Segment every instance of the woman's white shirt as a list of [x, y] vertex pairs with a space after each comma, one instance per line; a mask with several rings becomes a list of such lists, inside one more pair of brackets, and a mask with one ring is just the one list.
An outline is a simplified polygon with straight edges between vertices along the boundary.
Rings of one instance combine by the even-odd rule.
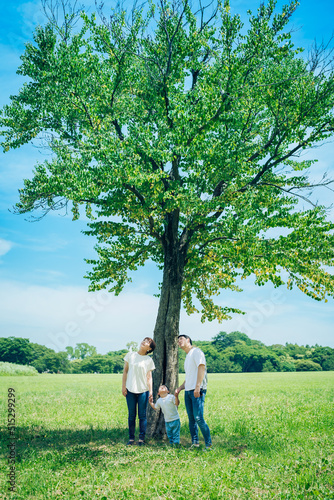
[[147, 373], [155, 369], [155, 366], [153, 360], [150, 356], [146, 355], [141, 355], [137, 352], [129, 352], [125, 355], [124, 359], [129, 365], [126, 382], [126, 388], [131, 392], [139, 394], [145, 392], [149, 390], [147, 380]]

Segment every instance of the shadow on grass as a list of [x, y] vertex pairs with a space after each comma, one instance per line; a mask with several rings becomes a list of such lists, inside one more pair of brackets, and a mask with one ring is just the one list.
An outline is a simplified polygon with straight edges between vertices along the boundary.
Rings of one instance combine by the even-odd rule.
[[[81, 429], [49, 429], [41, 427], [17, 427], [15, 434], [15, 442], [16, 462], [18, 463], [23, 460], [29, 459], [30, 456], [49, 451], [63, 453], [65, 459], [73, 461], [76, 455], [81, 460], [96, 458], [106, 454], [111, 447], [119, 443], [126, 444], [128, 434], [127, 429], [122, 428], [104, 429], [95, 428]], [[2, 449], [0, 457], [6, 458], [7, 454], [7, 446], [5, 445]], [[0, 429], [0, 433], [4, 436], [4, 441], [10, 441], [5, 438], [8, 429]]]
[[[58, 454], [60, 462], [84, 462], [88, 461], [95, 462], [106, 459], [114, 454], [131, 452], [139, 447], [125, 447], [128, 437], [128, 429], [116, 427], [108, 429], [97, 428], [75, 429], [49, 429], [41, 427], [17, 427], [15, 437], [16, 463], [27, 461], [34, 457], [39, 456], [49, 457], [54, 461], [54, 456]], [[225, 434], [219, 435], [213, 428], [213, 443], [215, 451], [240, 459], [245, 458], [247, 451], [257, 452], [263, 455], [270, 455], [274, 450], [272, 436], [258, 436], [252, 435], [242, 436], [235, 434]], [[146, 448], [158, 449], [165, 448], [167, 440], [148, 439]], [[190, 447], [190, 436], [185, 432], [186, 424], [181, 433], [181, 449], [186, 450]], [[8, 452], [6, 444], [0, 453], [0, 457], [6, 459]], [[2, 428], [0, 432], [5, 438], [8, 429]], [[199, 451], [203, 449], [203, 445]]]

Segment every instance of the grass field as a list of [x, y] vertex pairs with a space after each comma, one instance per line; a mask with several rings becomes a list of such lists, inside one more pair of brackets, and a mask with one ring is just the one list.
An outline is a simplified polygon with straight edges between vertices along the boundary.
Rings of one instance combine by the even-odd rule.
[[[92, 500], [153, 499], [303, 499], [334, 499], [334, 372], [299, 372], [291, 373], [210, 374], [205, 417], [211, 429], [214, 447], [210, 452], [205, 452], [203, 444], [200, 450], [191, 450], [183, 397], [180, 406], [182, 446], [178, 449], [171, 448], [164, 442], [148, 441], [146, 447], [126, 447], [127, 435], [127, 416], [126, 403], [121, 393], [121, 375], [43, 375], [36, 377], [1, 377], [1, 460], [0, 497], [20, 500], [37, 499], [88, 499]], [[10, 467], [8, 463], [10, 435], [7, 428], [8, 403], [7, 388], [15, 389], [16, 420], [15, 443], [15, 493], [8, 492]]]

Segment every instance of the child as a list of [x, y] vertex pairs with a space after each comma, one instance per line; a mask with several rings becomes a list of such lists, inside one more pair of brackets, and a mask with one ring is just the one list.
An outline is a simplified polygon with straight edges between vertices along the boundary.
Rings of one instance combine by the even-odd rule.
[[167, 385], [160, 385], [158, 393], [159, 397], [155, 405], [153, 402], [153, 397], [151, 396], [149, 400], [150, 406], [157, 411], [160, 407], [164, 415], [167, 435], [171, 445], [178, 445], [180, 442], [180, 419], [177, 408], [179, 404], [178, 396], [170, 395]]

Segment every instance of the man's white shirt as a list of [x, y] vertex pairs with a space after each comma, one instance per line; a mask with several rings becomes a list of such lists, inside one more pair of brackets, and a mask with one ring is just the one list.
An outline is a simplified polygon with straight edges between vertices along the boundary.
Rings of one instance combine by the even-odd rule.
[[[199, 365], [205, 365], [206, 369], [206, 362], [204, 353], [198, 347], [193, 347], [186, 356], [184, 364], [185, 374], [185, 390], [188, 391], [196, 389], [198, 370]], [[202, 390], [207, 388], [207, 374], [205, 368], [205, 375], [201, 385]]]

